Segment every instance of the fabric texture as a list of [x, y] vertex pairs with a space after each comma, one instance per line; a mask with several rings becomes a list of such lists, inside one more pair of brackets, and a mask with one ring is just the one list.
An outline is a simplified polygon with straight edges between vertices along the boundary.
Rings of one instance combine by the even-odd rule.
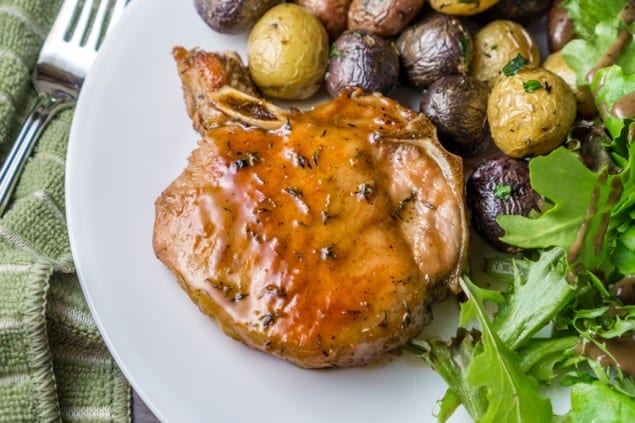
[[[64, 173], [67, 143], [73, 110], [68, 110], [55, 117], [43, 134], [23, 172], [9, 207], [0, 220], [0, 422], [96, 421], [130, 422], [130, 388], [108, 351], [90, 314], [74, 270], [65, 218], [64, 189]], [[61, 0], [0, 0], [0, 158], [4, 157], [13, 142], [26, 115], [36, 101], [36, 95], [31, 83], [31, 76], [40, 48], [61, 5]]]

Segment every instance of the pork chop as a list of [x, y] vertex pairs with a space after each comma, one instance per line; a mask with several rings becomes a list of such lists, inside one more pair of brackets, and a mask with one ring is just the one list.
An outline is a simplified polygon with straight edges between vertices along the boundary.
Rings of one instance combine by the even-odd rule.
[[257, 96], [238, 57], [175, 47], [174, 51], [189, 113], [202, 137], [183, 171], [157, 198], [153, 245], [157, 257], [176, 274], [177, 280], [203, 312], [215, 319], [225, 333], [243, 343], [308, 368], [361, 365], [399, 347], [420, 333], [430, 317], [430, 303], [459, 290], [458, 279], [466, 260], [468, 229], [464, 207], [461, 159], [445, 151], [436, 138], [435, 128], [424, 116], [381, 95], [352, 90], [307, 111], [281, 109]]

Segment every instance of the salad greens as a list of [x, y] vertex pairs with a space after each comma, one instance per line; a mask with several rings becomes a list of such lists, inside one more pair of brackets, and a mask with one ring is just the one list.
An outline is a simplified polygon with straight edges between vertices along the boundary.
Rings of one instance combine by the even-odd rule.
[[[618, 66], [612, 66], [600, 70], [597, 74], [590, 86], [592, 90], [596, 93], [596, 100], [600, 105], [600, 107], [610, 111], [617, 101], [621, 98], [635, 90], [635, 73], [629, 74], [625, 74], [623, 68]], [[607, 114], [604, 118], [604, 123], [611, 135], [616, 138], [620, 138], [621, 132], [627, 124], [621, 117], [611, 114]]]
[[[579, 37], [566, 45], [562, 50], [563, 56], [571, 68], [576, 71], [578, 85], [588, 85], [587, 76], [590, 70], [599, 62], [606, 51], [617, 39], [619, 30], [625, 26], [624, 22], [619, 17], [620, 11], [627, 1], [622, 0], [607, 0], [601, 2], [597, 0], [568, 0], [563, 5], [574, 23], [574, 28]], [[635, 72], [635, 44], [629, 43], [617, 59], [615, 64], [619, 66], [628, 74]]]
[[[444, 423], [461, 404], [477, 422], [635, 422], [635, 319], [635, 306], [624, 301], [618, 291], [627, 285], [635, 286], [635, 125], [632, 116], [624, 116], [617, 103], [627, 96], [635, 100], [635, 45], [632, 41], [633, 22], [624, 22], [622, 10], [631, 0], [566, 0], [563, 4], [573, 22], [577, 38], [565, 46], [562, 55], [578, 77], [578, 84], [590, 86], [607, 134], [600, 145], [611, 163], [593, 171], [584, 164], [575, 148], [560, 147], [547, 155], [534, 158], [529, 163], [531, 186], [545, 199], [542, 211], [528, 217], [513, 215], [499, 216], [497, 221], [505, 231], [503, 242], [529, 250], [525, 256], [505, 256], [490, 258], [487, 267], [489, 277], [506, 285], [503, 290], [481, 288], [490, 281], [472, 281], [465, 275], [460, 282], [467, 300], [461, 304], [460, 324], [455, 337], [447, 341], [437, 339], [413, 340], [408, 347], [432, 366], [448, 384], [447, 392], [441, 400], [437, 420]], [[571, 410], [563, 416], [554, 416], [550, 400], [540, 390], [553, 383], [570, 386]], [[607, 64], [603, 59], [606, 50], [621, 42], [616, 60]]]
[[502, 299], [498, 292], [482, 289], [473, 284], [467, 278], [461, 281], [461, 287], [467, 295], [468, 301], [462, 304], [460, 320], [464, 327], [474, 317], [480, 322], [482, 335], [481, 342], [475, 346], [475, 353], [466, 374], [466, 382], [473, 386], [478, 387], [482, 386], [486, 388], [488, 406], [485, 413], [480, 419], [484, 421], [506, 422], [526, 420], [537, 422], [549, 421], [553, 412], [548, 399], [540, 395], [537, 384], [532, 378], [527, 378], [520, 367], [515, 353], [502, 342], [493, 326], [489, 321], [483, 302], [488, 299], [498, 302]]

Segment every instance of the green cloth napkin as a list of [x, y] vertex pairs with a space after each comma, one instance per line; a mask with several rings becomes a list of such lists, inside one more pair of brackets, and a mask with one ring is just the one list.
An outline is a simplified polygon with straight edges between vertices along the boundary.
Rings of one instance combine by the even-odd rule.
[[[88, 309], [74, 271], [65, 219], [64, 172], [68, 136], [73, 110], [68, 110], [53, 120], [44, 133], [22, 175], [8, 210], [0, 220], [0, 422], [95, 421], [130, 422], [130, 388], [105, 346]], [[4, 158], [36, 97], [30, 79], [39, 50], [61, 4], [61, 0], [0, 0], [0, 157]]]

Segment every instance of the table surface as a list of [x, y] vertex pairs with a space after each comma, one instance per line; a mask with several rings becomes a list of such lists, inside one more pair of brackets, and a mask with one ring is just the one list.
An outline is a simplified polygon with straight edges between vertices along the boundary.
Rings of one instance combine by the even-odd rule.
[[132, 423], [158, 423], [159, 421], [150, 410], [143, 402], [136, 392], [132, 391]]

